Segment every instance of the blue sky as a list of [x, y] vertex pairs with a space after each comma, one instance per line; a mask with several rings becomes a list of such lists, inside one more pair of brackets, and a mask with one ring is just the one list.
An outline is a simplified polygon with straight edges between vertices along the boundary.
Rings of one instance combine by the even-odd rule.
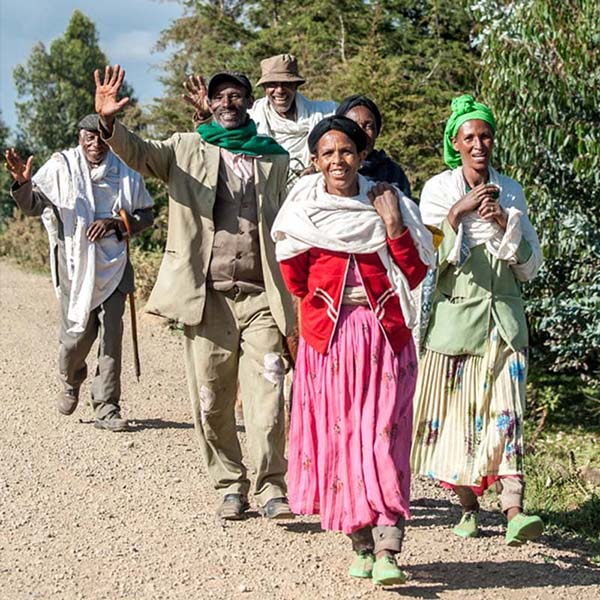
[[14, 66], [25, 63], [34, 44], [40, 41], [47, 45], [63, 33], [74, 10], [79, 9], [95, 23], [98, 31], [100, 46], [113, 64], [118, 62], [126, 69], [127, 77], [141, 103], [145, 105], [161, 94], [161, 86], [158, 80], [159, 71], [158, 66], [165, 56], [151, 51], [162, 30], [168, 27], [171, 22], [182, 14], [182, 6], [173, 0], [82, 0], [78, 2], [63, 0], [0, 0], [0, 109], [4, 120], [13, 131], [17, 123], [14, 103], [16, 99], [12, 75]]

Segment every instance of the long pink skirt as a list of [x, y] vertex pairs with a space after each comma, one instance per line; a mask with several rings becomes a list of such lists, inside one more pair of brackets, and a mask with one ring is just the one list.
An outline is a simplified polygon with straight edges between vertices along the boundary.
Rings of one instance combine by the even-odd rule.
[[327, 355], [321, 354], [301, 339], [295, 370], [289, 449], [288, 482], [290, 507], [297, 514], [320, 514], [322, 528], [350, 533], [369, 525], [395, 525], [400, 517], [409, 518], [410, 470], [410, 456], [412, 429], [412, 402], [418, 368], [412, 339], [398, 355], [394, 353], [372, 311], [366, 307], [343, 306], [331, 348]]

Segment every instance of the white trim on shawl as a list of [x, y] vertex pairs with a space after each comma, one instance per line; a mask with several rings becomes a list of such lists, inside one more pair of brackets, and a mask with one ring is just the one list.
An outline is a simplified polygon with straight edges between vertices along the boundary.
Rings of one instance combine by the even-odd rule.
[[[459, 225], [455, 244], [448, 257], [448, 262], [455, 264], [459, 263], [461, 245], [465, 244], [470, 248], [484, 244], [489, 252], [495, 257], [509, 262], [516, 278], [520, 281], [528, 281], [536, 275], [542, 263], [542, 253], [537, 235], [527, 215], [527, 208], [523, 189], [515, 180], [500, 174], [489, 166], [489, 181], [500, 188], [500, 204], [506, 212], [508, 219], [505, 232], [495, 221], [486, 221], [478, 216], [476, 211], [463, 216]], [[452, 170], [446, 170], [427, 181], [421, 195], [420, 208], [424, 224], [439, 226], [446, 217], [451, 207], [467, 193], [467, 185], [463, 176], [462, 166]], [[524, 263], [518, 265], [516, 256], [517, 250], [523, 236], [529, 243], [532, 250], [531, 257]]]
[[310, 155], [307, 144], [307, 137], [314, 126], [325, 117], [333, 114], [337, 107], [337, 103], [332, 101], [315, 101], [309, 100], [301, 94], [296, 92], [295, 100], [296, 106], [296, 120], [287, 119], [282, 117], [274, 110], [266, 97], [258, 100], [248, 112], [256, 124], [258, 133], [271, 136], [290, 154], [290, 170], [301, 171], [310, 165]]
[[[74, 323], [68, 331], [79, 332], [84, 330], [91, 311], [109, 297], [115, 290], [122, 277], [127, 262], [125, 242], [116, 254], [106, 258], [96, 244], [89, 242], [86, 233], [89, 226], [95, 219], [95, 206], [92, 182], [101, 182], [109, 170], [117, 167], [120, 184], [113, 208], [114, 215], [118, 216], [119, 209], [124, 208], [130, 215], [136, 210], [152, 206], [152, 200], [146, 190], [142, 177], [128, 167], [110, 150], [104, 162], [96, 168], [90, 169], [81, 147], [78, 146], [55, 154], [40, 169], [33, 178], [34, 184], [53, 204], [63, 225], [68, 278], [71, 282], [68, 312], [68, 319]], [[53, 258], [58, 239], [54, 211], [47, 209], [42, 216], [50, 240], [50, 254]], [[97, 281], [96, 267], [99, 261], [102, 268], [102, 282]], [[56, 287], [57, 279], [54, 271], [53, 278]]]
[[[368, 198], [367, 193], [376, 184], [359, 175], [359, 195], [352, 197], [341, 197], [328, 194], [325, 189], [325, 179], [321, 173], [301, 178], [289, 193], [273, 224], [271, 235], [276, 244], [276, 257], [279, 262], [302, 253], [313, 247], [352, 254], [377, 253], [385, 268], [393, 290], [399, 298], [406, 325], [411, 329], [417, 324], [417, 316], [408, 282], [403, 272], [392, 259], [388, 249], [385, 225]], [[422, 262], [430, 267], [436, 262], [431, 232], [422, 224], [418, 206], [395, 187], [399, 200], [399, 204], [404, 224], [408, 229]]]

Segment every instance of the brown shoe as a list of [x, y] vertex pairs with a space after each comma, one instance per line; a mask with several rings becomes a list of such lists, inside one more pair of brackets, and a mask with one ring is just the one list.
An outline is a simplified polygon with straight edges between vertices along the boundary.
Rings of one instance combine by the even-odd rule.
[[217, 516], [222, 519], [227, 520], [240, 520], [244, 518], [244, 514], [249, 508], [249, 504], [246, 497], [239, 493], [231, 493], [225, 495], [221, 504], [217, 511]]
[[121, 432], [129, 430], [129, 424], [127, 420], [122, 418], [118, 410], [115, 411], [102, 418], [96, 418], [94, 424], [95, 428], [108, 430], [114, 432]]
[[60, 413], [67, 416], [72, 414], [75, 410], [77, 406], [79, 398], [79, 391], [78, 387], [73, 389], [65, 390], [59, 393], [56, 399], [56, 407]]
[[259, 507], [259, 513], [263, 516], [269, 519], [277, 520], [282, 519], [280, 520], [295, 519], [295, 514], [291, 511], [287, 498], [283, 497], [269, 499], [263, 506]]

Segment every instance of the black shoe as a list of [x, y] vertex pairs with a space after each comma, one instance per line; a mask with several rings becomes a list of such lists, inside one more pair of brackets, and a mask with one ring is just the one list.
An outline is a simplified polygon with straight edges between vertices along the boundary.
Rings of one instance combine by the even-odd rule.
[[227, 520], [240, 520], [244, 518], [244, 514], [249, 508], [249, 504], [246, 497], [239, 493], [231, 493], [225, 495], [222, 502], [217, 511], [217, 516], [222, 519]]
[[129, 430], [129, 424], [127, 420], [122, 418], [119, 411], [115, 411], [102, 418], [96, 418], [94, 424], [95, 428], [108, 430], [114, 432], [123, 432]]
[[294, 519], [295, 516], [290, 509], [288, 501], [286, 497], [277, 497], [269, 500], [261, 507], [259, 509], [259, 513], [266, 518], [275, 520]]
[[65, 390], [59, 393], [56, 399], [56, 407], [60, 413], [67, 416], [72, 414], [75, 410], [78, 404], [79, 396], [79, 388], [75, 388], [71, 389]]

